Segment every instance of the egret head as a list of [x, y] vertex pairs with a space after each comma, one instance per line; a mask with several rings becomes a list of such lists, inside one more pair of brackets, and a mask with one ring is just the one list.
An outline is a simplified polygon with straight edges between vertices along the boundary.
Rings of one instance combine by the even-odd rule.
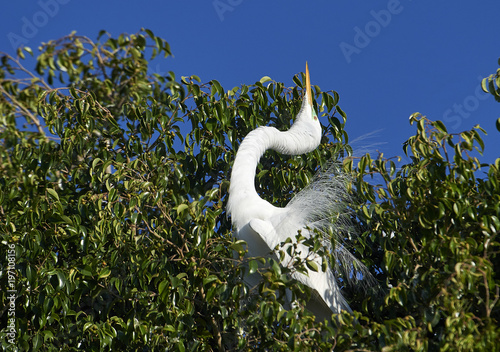
[[299, 129], [307, 133], [313, 137], [316, 144], [315, 149], [320, 142], [322, 132], [321, 125], [313, 105], [312, 90], [311, 88], [309, 70], [306, 62], [306, 85], [301, 108], [295, 122], [292, 126], [293, 129]]

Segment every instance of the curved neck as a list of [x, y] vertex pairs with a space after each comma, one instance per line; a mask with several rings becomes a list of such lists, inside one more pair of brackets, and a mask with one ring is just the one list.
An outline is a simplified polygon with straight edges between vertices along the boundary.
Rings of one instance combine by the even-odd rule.
[[255, 188], [255, 184], [256, 168], [260, 159], [267, 149], [272, 149], [282, 154], [295, 155], [306, 153], [315, 149], [319, 143], [320, 134], [315, 133], [300, 121], [296, 121], [288, 131], [284, 132], [280, 132], [276, 128], [264, 126], [252, 131], [245, 137], [240, 146], [236, 155], [231, 174], [228, 204], [228, 211], [231, 215], [234, 222], [239, 223], [245, 217], [249, 210], [245, 205], [259, 206], [264, 210], [273, 205], [260, 198]]
[[271, 148], [272, 141], [279, 132], [279, 131], [271, 127], [261, 127], [250, 132], [241, 143], [236, 155], [232, 170], [230, 184], [230, 196], [234, 196], [237, 193], [248, 193], [257, 195], [255, 188], [255, 184], [256, 168], [260, 159], [267, 149]]

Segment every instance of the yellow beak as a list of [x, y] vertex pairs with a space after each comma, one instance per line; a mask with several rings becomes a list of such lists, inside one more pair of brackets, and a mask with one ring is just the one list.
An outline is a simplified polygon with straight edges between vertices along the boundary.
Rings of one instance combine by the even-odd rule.
[[309, 71], [307, 61], [306, 64], [306, 72], [305, 70], [306, 78], [306, 92], [308, 96], [308, 101], [311, 106], [312, 104], [312, 99], [311, 88]]

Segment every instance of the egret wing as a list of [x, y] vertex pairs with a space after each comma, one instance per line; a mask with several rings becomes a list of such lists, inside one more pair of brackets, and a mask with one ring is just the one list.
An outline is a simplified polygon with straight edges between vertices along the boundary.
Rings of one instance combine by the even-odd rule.
[[258, 234], [264, 242], [268, 245], [270, 250], [273, 250], [277, 243], [276, 234], [273, 224], [269, 221], [258, 219], [252, 219], [249, 223], [250, 228]]

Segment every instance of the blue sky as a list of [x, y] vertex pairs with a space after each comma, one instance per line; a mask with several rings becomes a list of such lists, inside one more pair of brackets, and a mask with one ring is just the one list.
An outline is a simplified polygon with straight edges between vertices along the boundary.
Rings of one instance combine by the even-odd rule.
[[122, 32], [135, 33], [142, 27], [148, 28], [169, 42], [174, 56], [158, 62], [153, 70], [160, 72], [174, 71], [177, 76], [197, 74], [204, 82], [216, 78], [226, 90], [241, 84], [251, 84], [266, 75], [291, 87], [293, 75], [304, 70], [305, 60], [309, 63], [312, 81], [324, 90], [336, 90], [340, 95], [340, 106], [348, 115], [347, 130], [351, 140], [374, 131], [379, 131], [368, 143], [383, 143], [376, 147], [387, 156], [403, 155], [402, 143], [416, 131], [408, 122], [408, 116], [417, 111], [434, 120], [444, 120], [450, 132], [459, 132], [479, 123], [488, 132], [484, 161], [493, 162], [500, 154], [500, 136], [495, 127], [495, 121], [500, 115], [500, 104], [479, 89], [480, 78], [495, 72], [500, 54], [500, 4], [499, 0], [467, 1], [390, 0], [378, 1], [264, 1], [234, 0], [148, 1], [43, 0], [39, 1], [9, 1], [3, 3], [0, 15], [0, 51], [14, 53], [13, 45], [20, 42], [35, 49], [40, 43], [66, 35], [72, 31], [95, 40], [101, 28], [116, 36]]

